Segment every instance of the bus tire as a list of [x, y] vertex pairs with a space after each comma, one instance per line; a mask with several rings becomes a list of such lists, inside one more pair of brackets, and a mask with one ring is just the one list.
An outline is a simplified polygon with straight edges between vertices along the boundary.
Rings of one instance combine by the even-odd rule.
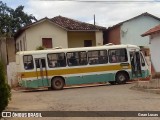
[[64, 86], [64, 79], [61, 77], [54, 77], [52, 80], [51, 85], [52, 89], [57, 90], [62, 90]]
[[111, 85], [115, 85], [117, 83], [114, 81], [109, 81], [109, 82]]
[[118, 72], [116, 75], [116, 83], [121, 84], [127, 83], [126, 82], [128, 79], [128, 75], [124, 72]]

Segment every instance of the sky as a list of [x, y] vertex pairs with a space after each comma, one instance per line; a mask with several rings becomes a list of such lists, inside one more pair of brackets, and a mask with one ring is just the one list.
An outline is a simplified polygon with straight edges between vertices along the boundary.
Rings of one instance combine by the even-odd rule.
[[160, 0], [109, 0], [64, 0], [60, 1], [56, 0], [0, 0], [7, 4], [7, 6], [8, 6], [15, 9], [17, 6], [22, 5], [24, 6], [24, 10], [26, 13], [34, 15], [38, 20], [45, 17], [52, 18], [59, 15], [81, 21], [93, 24], [94, 14], [95, 14], [96, 25], [98, 25], [106, 27], [110, 27], [120, 22], [124, 21], [141, 14], [145, 12], [147, 12], [160, 18]]

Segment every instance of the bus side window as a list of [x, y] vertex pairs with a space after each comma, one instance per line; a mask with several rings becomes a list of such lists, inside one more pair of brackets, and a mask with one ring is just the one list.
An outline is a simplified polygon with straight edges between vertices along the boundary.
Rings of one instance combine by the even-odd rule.
[[83, 65], [87, 65], [88, 61], [87, 63], [87, 53], [84, 51], [80, 51], [76, 52], [68, 52], [67, 54], [67, 58], [68, 66], [76, 66]]
[[66, 65], [66, 60], [65, 53], [52, 53], [47, 55], [48, 61], [48, 65], [50, 68], [59, 67], [65, 67]]
[[94, 50], [92, 51], [88, 51], [88, 55], [89, 63], [90, 65], [99, 64], [104, 64], [108, 62], [107, 55], [107, 51], [105, 50]]
[[123, 49], [110, 49], [109, 52], [109, 61], [110, 63], [114, 63], [127, 62], [128, 60], [127, 56], [127, 52], [126, 49], [122, 48]]
[[26, 70], [30, 70], [34, 68], [33, 59], [32, 55], [24, 55], [23, 57], [24, 67]]

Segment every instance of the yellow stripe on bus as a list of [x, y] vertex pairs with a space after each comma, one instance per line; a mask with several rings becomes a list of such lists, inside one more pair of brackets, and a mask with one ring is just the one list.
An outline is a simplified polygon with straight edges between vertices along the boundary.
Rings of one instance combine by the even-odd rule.
[[[42, 75], [42, 73], [45, 77], [46, 74], [49, 76], [61, 75], [74, 74], [86, 73], [97, 72], [109, 71], [118, 70], [124, 69], [123, 66], [124, 68], [124, 66], [116, 65], [112, 65], [108, 66], [109, 65], [105, 66], [97, 66], [91, 67], [75, 68], [71, 68], [71, 67], [68, 69], [64, 68], [66, 69], [61, 69], [55, 70], [57, 69], [53, 70], [47, 70], [47, 74], [46, 71], [41, 72], [39, 71], [35, 72], [37, 71], [31, 72], [25, 72], [21, 73], [21, 77], [24, 78], [37, 77], [38, 75], [38, 77]], [[131, 68], [130, 64], [129, 66], [125, 66], [125, 67], [125, 69], [129, 69]]]

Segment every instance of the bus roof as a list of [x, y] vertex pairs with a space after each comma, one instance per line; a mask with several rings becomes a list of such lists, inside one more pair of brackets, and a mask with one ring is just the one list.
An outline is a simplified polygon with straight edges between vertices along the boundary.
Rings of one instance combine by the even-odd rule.
[[22, 51], [18, 52], [15, 54], [24, 55], [33, 54], [31, 55], [35, 54], [41, 54], [50, 53], [67, 52], [78, 51], [82, 51], [95, 50], [106, 49], [110, 49], [125, 48], [135, 48], [139, 49], [139, 47], [135, 45], [131, 45], [129, 44], [125, 45], [121, 44], [123, 45], [107, 45], [99, 46], [89, 47], [85, 47], [71, 48], [58, 49], [54, 49], [40, 50], [25, 51]]

